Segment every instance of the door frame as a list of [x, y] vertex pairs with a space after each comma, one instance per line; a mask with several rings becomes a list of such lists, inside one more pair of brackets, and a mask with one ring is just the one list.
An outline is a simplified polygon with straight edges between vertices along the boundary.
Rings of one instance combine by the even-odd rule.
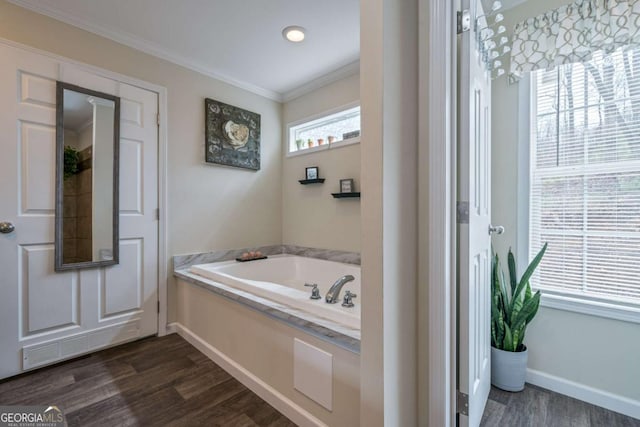
[[423, 425], [456, 426], [457, 367], [456, 332], [457, 297], [456, 286], [456, 207], [457, 166], [456, 142], [457, 50], [456, 13], [460, 7], [459, 1], [443, 0], [421, 0], [421, 6], [425, 8], [428, 25], [421, 37], [421, 67], [420, 110], [427, 112], [420, 124], [420, 135], [428, 141], [426, 149], [420, 151], [420, 164], [427, 165], [426, 171], [421, 167], [420, 183], [425, 189], [419, 192], [421, 211], [420, 216], [428, 221], [427, 230], [421, 231], [420, 252], [426, 254], [427, 268], [420, 267], [420, 283], [427, 283], [426, 291], [420, 290], [420, 305], [427, 308], [428, 312], [420, 314], [420, 339], [427, 342], [420, 345], [419, 360], [428, 360], [427, 376], [420, 383], [420, 392], [428, 398], [428, 411], [420, 416]]
[[168, 120], [167, 91], [165, 87], [91, 65], [8, 39], [0, 37], [0, 42], [10, 47], [45, 56], [59, 62], [64, 62], [80, 68], [87, 72], [106, 78], [141, 88], [158, 94], [158, 111], [159, 115], [158, 126], [158, 206], [159, 212], [158, 235], [158, 279], [157, 288], [159, 308], [158, 313], [158, 336], [163, 336], [167, 334], [168, 286], [168, 224], [168, 200], [167, 196], [168, 186]]

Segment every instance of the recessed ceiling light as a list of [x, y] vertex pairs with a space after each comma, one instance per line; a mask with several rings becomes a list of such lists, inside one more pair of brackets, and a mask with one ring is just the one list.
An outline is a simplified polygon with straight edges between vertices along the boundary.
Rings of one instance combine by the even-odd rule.
[[304, 41], [305, 35], [305, 28], [298, 26], [289, 26], [284, 28], [282, 32], [284, 38], [287, 40], [295, 43]]

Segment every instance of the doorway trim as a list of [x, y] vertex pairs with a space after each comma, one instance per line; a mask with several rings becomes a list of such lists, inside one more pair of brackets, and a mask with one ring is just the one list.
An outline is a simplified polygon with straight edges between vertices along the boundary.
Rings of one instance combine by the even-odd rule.
[[420, 110], [427, 113], [420, 116], [428, 118], [420, 122], [420, 135], [428, 141], [426, 148], [420, 150], [420, 163], [428, 167], [421, 169], [420, 183], [425, 189], [419, 192], [421, 222], [427, 222], [427, 228], [420, 231], [420, 252], [426, 254], [426, 267], [420, 266], [420, 283], [427, 283], [426, 287], [420, 287], [419, 296], [422, 307], [427, 307], [427, 314], [420, 313], [420, 338], [428, 342], [419, 346], [420, 351], [419, 360], [428, 362], [426, 376], [421, 374], [420, 393], [428, 399], [428, 408], [420, 414], [421, 424], [451, 426], [456, 424], [456, 376], [457, 366], [456, 343], [456, 131], [456, 103], [457, 37], [455, 23], [456, 12], [459, 8], [459, 1], [441, 0], [420, 0], [425, 12], [421, 17], [428, 23], [420, 39], [425, 44], [421, 48], [421, 72], [420, 87]]
[[168, 201], [167, 197], [168, 183], [168, 134], [167, 119], [168, 115], [167, 100], [167, 89], [161, 86], [72, 59], [8, 39], [0, 37], [0, 43], [29, 52], [48, 57], [56, 61], [64, 62], [78, 67], [93, 74], [137, 87], [156, 93], [158, 97], [158, 202], [159, 215], [158, 230], [158, 281], [157, 285], [158, 295], [158, 336], [163, 336], [167, 334], [168, 286], [168, 238]]

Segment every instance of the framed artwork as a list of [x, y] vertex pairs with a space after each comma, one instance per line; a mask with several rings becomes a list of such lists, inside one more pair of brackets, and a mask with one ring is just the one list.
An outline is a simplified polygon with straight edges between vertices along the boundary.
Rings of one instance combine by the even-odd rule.
[[354, 180], [352, 179], [341, 179], [340, 182], [340, 192], [343, 193], [350, 193], [354, 192]]
[[315, 167], [307, 167], [306, 170], [305, 179], [310, 180], [314, 180], [319, 178], [319, 169], [316, 165]]
[[254, 170], [260, 170], [260, 146], [261, 128], [260, 115], [240, 108], [211, 99], [205, 98], [205, 162]]

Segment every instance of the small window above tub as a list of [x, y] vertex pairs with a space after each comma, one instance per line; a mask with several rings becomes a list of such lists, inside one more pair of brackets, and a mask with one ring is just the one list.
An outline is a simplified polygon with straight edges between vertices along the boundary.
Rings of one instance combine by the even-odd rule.
[[360, 105], [354, 104], [288, 124], [288, 146], [287, 155], [292, 156], [344, 146], [360, 142], [361, 125], [360, 120]]

